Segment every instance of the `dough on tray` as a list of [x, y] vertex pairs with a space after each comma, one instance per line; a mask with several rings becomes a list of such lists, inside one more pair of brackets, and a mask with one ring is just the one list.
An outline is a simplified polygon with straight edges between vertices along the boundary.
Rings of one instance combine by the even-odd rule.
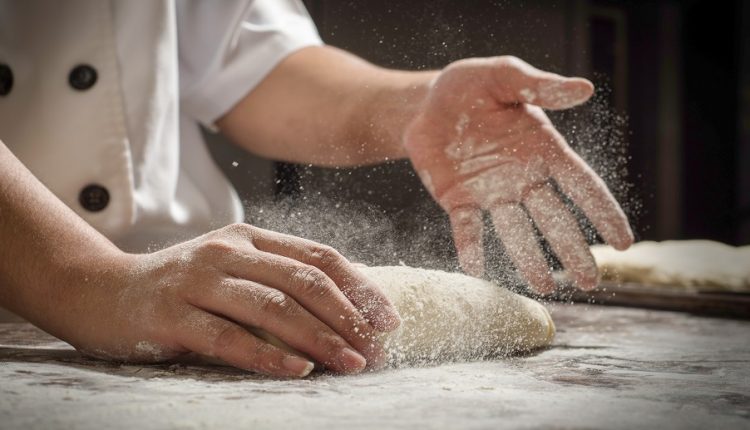
[[649, 285], [676, 286], [699, 291], [728, 291], [745, 292], [750, 291], [750, 246], [736, 247], [708, 240], [687, 240], [689, 241], [640, 242], [625, 251], [617, 251], [609, 246], [597, 245], [590, 247], [604, 279], [620, 282], [628, 282]]

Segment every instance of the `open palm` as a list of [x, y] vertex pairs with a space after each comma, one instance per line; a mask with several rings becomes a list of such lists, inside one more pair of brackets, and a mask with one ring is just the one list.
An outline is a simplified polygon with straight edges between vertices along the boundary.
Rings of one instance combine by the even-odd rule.
[[484, 271], [482, 211], [489, 211], [496, 231], [521, 274], [537, 292], [549, 292], [554, 286], [550, 271], [534, 233], [533, 222], [539, 228], [576, 284], [583, 289], [593, 288], [597, 281], [597, 270], [584, 237], [573, 215], [566, 207], [552, 184], [552, 179], [583, 210], [606, 241], [618, 249], [627, 248], [634, 240], [626, 217], [604, 183], [568, 145], [541, 109], [566, 109], [585, 102], [593, 92], [593, 85], [585, 79], [564, 77], [541, 71], [514, 57], [495, 58], [462, 60], [447, 67], [436, 79], [421, 111], [407, 129], [404, 142], [412, 162], [424, 184], [449, 215], [461, 266], [468, 273], [479, 277]]

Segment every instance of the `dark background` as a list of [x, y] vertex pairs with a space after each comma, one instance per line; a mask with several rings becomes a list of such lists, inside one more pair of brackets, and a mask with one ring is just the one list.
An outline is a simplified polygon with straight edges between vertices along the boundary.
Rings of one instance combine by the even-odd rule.
[[[706, 238], [734, 244], [750, 244], [750, 4], [742, 1], [658, 1], [638, 2], [581, 0], [559, 1], [450, 1], [446, 0], [374, 2], [329, 0], [309, 0], [305, 2], [325, 42], [348, 50], [382, 66], [409, 70], [440, 68], [455, 60], [475, 56], [515, 55], [538, 67], [560, 73], [589, 77], [598, 87], [595, 101], [569, 112], [550, 115], [568, 140], [602, 175], [626, 208], [639, 240]], [[249, 222], [330, 243], [356, 259], [375, 264], [391, 264], [399, 261], [426, 266], [456, 266], [446, 221], [405, 161], [358, 169], [323, 169], [269, 162], [252, 158], [223, 143], [213, 144], [215, 156], [248, 204]]]

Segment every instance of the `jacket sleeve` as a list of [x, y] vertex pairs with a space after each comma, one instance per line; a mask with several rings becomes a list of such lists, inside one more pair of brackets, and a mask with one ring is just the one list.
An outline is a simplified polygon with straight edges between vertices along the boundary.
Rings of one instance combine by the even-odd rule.
[[177, 1], [176, 20], [178, 39], [180, 106], [183, 114], [211, 128], [216, 120], [227, 112], [257, 85], [282, 60], [293, 52], [307, 46], [322, 44], [315, 26], [305, 8], [299, 0], [226, 0], [216, 1], [194, 0]]

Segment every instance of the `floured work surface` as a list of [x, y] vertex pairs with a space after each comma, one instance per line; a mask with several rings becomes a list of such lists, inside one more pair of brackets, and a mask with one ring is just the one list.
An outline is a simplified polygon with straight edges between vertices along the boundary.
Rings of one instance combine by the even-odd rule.
[[696, 317], [672, 312], [580, 305], [555, 305], [550, 308], [559, 330], [552, 347], [528, 356], [496, 361], [463, 363], [424, 368], [406, 368], [346, 377], [320, 374], [298, 381], [271, 380], [226, 368], [183, 365], [136, 366], [112, 364], [83, 358], [64, 343], [55, 341], [28, 325], [0, 324], [0, 425], [3, 429], [100, 428], [146, 429], [155, 428], [345, 428], [496, 428], [500, 427], [613, 428], [750, 428], [750, 322]]

